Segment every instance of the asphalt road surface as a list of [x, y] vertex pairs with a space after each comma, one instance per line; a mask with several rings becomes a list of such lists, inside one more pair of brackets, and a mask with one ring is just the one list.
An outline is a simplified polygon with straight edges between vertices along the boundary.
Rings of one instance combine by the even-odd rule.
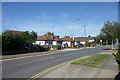
[[40, 56], [33, 57], [29, 58], [19, 59], [13, 60], [3, 61], [2, 64], [2, 77], [5, 78], [29, 78], [44, 70], [56, 65], [60, 64], [61, 63], [75, 59], [86, 56], [96, 54], [98, 54], [108, 49], [110, 49], [110, 46], [109, 48], [107, 47], [98, 47], [94, 48], [87, 48], [79, 50], [72, 51], [66, 52], [59, 52], [55, 54]]

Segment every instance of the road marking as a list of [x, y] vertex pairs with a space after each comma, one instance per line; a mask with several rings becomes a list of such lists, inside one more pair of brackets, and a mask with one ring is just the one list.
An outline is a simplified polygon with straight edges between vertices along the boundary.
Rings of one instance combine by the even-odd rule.
[[29, 80], [34, 80], [41, 77], [42, 76], [51, 71], [57, 68], [70, 62], [71, 62], [81, 59], [88, 57], [90, 56], [86, 56], [84, 57], [83, 57], [69, 61], [59, 64], [55, 66], [49, 68], [45, 70], [44, 70], [37, 74], [28, 79]]
[[0, 60], [1, 61], [5, 61], [12, 60], [21, 59], [33, 57], [40, 56], [48, 55], [55, 54], [58, 52], [50, 52], [52, 53], [42, 54], [30, 56], [27, 56], [14, 58], [6, 59]]

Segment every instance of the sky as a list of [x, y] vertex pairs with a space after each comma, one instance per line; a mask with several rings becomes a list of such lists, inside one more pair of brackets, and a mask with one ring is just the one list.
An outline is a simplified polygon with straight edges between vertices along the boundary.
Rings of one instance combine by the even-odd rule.
[[[7, 30], [27, 31], [31, 31], [34, 30], [40, 36], [52, 31], [54, 34], [60, 36], [60, 37], [67, 36], [74, 34], [74, 36], [78, 37], [85, 36], [84, 26], [86, 26], [86, 36], [90, 35], [93, 36], [97, 36], [100, 32], [101, 28], [104, 26], [104, 22], [108, 21], [117, 21], [118, 19], [118, 2], [3, 2], [2, 5], [2, 32], [6, 31]], [[79, 19], [81, 20], [76, 20]]]

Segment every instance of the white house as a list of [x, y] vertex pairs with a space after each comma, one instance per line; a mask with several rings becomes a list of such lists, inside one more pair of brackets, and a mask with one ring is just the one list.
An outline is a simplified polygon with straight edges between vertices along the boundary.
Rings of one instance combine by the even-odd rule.
[[66, 36], [60, 39], [62, 39], [62, 44], [68, 44], [68, 46], [72, 46], [72, 41], [73, 41], [72, 37]]
[[48, 33], [41, 36], [37, 36], [37, 38], [35, 44], [46, 45], [55, 45], [53, 46], [57, 45], [62, 44], [62, 40], [58, 37], [60, 36], [55, 36], [53, 33], [47, 32]]
[[[75, 37], [73, 41], [73, 37], [70, 37], [70, 36], [64, 36], [65, 37], [59, 38], [59, 36], [55, 36], [54, 33], [47, 32], [47, 34], [44, 34], [44, 35], [40, 36], [37, 37], [35, 44], [40, 44], [40, 45], [53, 45], [53, 46], [56, 46], [56, 45], [63, 45], [63, 44], [67, 44], [69, 46], [75, 45], [76, 46], [77, 44], [83, 44], [83, 45], [86, 44], [86, 42], [91, 42], [94, 41], [94, 38], [88, 38], [88, 37], [80, 38], [80, 37]], [[88, 40], [88, 39], [90, 39]], [[87, 39], [88, 38], [88, 39]]]

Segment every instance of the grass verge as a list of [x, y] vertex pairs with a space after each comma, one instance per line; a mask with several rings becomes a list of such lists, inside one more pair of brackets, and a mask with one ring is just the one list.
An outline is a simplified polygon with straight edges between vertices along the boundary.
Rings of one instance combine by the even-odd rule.
[[98, 55], [93, 55], [89, 57], [83, 58], [79, 60], [77, 60], [71, 63], [72, 64], [76, 64], [84, 66], [95, 67], [96, 67], [107, 59], [108, 59], [110, 55], [108, 54], [96, 54]]

